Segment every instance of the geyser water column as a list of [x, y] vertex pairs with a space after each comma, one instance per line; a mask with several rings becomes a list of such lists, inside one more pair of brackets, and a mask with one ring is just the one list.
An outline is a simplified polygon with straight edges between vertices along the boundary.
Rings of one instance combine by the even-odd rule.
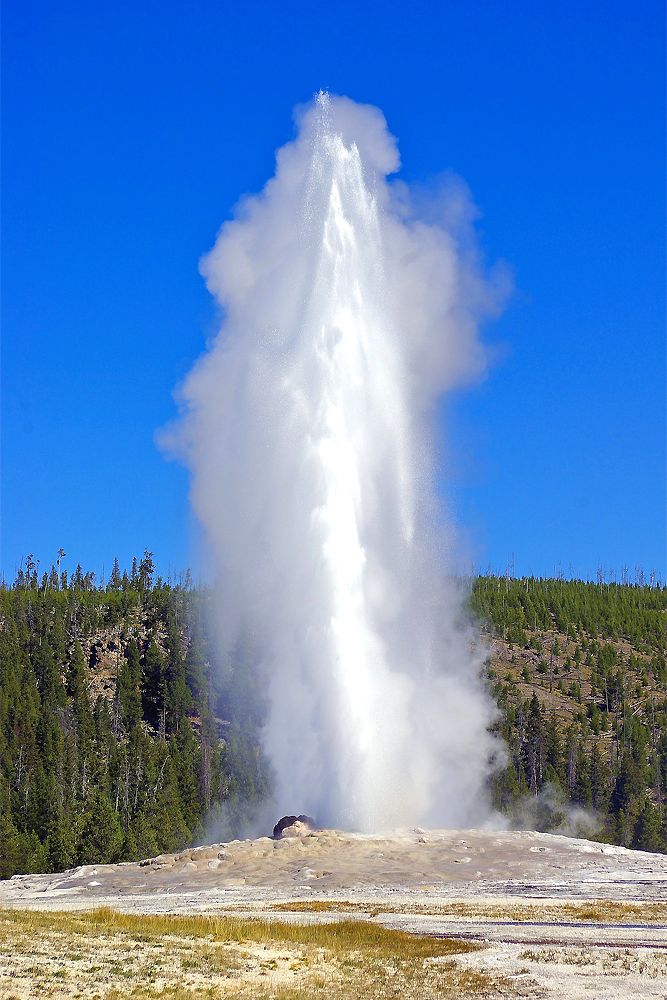
[[[302, 650], [294, 650], [297, 672], [286, 689], [291, 693], [303, 677], [309, 689], [328, 702], [327, 712], [310, 712], [319, 747], [318, 774], [305, 774], [302, 788], [323, 786], [318, 801], [311, 803], [319, 816], [370, 827], [392, 819], [392, 799], [404, 793], [400, 755], [407, 734], [403, 708], [410, 696], [405, 677], [389, 674], [385, 643], [375, 620], [372, 584], [382, 585], [387, 565], [371, 565], [367, 545], [371, 523], [379, 505], [400, 502], [392, 527], [407, 543], [413, 531], [410, 477], [405, 452], [405, 417], [392, 331], [383, 304], [386, 288], [377, 205], [365, 181], [358, 147], [345, 141], [332, 124], [328, 99], [321, 95], [303, 215], [303, 238], [313, 263], [303, 291], [304, 309], [298, 327], [299, 359], [293, 374], [287, 377], [286, 386], [304, 421], [294, 444], [303, 448], [301, 459], [308, 473], [304, 494], [310, 498], [303, 530], [315, 561], [313, 577], [319, 605], [304, 624], [311, 649], [302, 663]], [[295, 769], [294, 748], [283, 742], [281, 760], [275, 733], [268, 732], [268, 742], [279, 776]], [[374, 449], [385, 452], [379, 469]], [[274, 713], [270, 725], [285, 721]], [[284, 675], [276, 674], [276, 683], [283, 685]]]
[[395, 143], [377, 109], [321, 94], [298, 115], [298, 136], [277, 153], [276, 173], [260, 195], [243, 200], [203, 263], [203, 274], [223, 308], [221, 331], [180, 390], [184, 416], [171, 437], [192, 470], [192, 503], [204, 527], [220, 577], [217, 623], [224, 656], [249, 643], [270, 699], [262, 740], [273, 767], [275, 812], [306, 812], [322, 823], [369, 831], [414, 823], [462, 824], [480, 821], [485, 812], [484, 781], [494, 744], [487, 731], [491, 711], [479, 679], [481, 650], [462, 612], [464, 596], [450, 575], [450, 543], [438, 523], [431, 436], [437, 401], [446, 389], [481, 372], [484, 358], [475, 334], [479, 318], [495, 306], [493, 292], [477, 271], [467, 219], [472, 215], [460, 186], [441, 202], [449, 227], [416, 216], [407, 188], [386, 182], [399, 165]]

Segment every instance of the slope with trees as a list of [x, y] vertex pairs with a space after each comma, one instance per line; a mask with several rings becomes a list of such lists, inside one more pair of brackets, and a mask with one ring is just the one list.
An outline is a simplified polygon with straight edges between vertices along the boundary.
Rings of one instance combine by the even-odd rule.
[[[251, 806], [268, 793], [270, 775], [258, 743], [266, 701], [248, 649], [221, 656], [208, 629], [210, 591], [192, 586], [188, 573], [175, 584], [156, 578], [149, 551], [126, 572], [115, 562], [108, 582], [99, 583], [79, 566], [69, 575], [62, 567], [62, 549], [54, 566], [42, 575], [30, 556], [12, 584], [0, 586], [0, 878], [17, 872], [56, 871], [84, 862], [99, 863], [142, 858], [238, 831]], [[652, 582], [623, 585], [484, 576], [474, 581], [469, 602], [492, 647], [487, 667], [489, 688], [499, 707], [495, 725], [507, 746], [507, 758], [490, 779], [494, 803], [518, 824], [556, 830], [575, 818], [592, 817], [599, 838], [651, 850], [667, 849], [667, 589]]]
[[541, 828], [571, 828], [570, 818], [584, 820], [583, 829], [594, 830], [598, 838], [641, 849], [662, 851], [667, 848], [666, 795], [667, 781], [667, 589], [654, 582], [630, 584], [486, 576], [475, 580], [470, 601], [476, 614], [486, 625], [494, 649], [487, 668], [490, 687], [499, 708], [497, 727], [508, 748], [507, 765], [491, 779], [497, 807], [521, 820], [524, 815]]

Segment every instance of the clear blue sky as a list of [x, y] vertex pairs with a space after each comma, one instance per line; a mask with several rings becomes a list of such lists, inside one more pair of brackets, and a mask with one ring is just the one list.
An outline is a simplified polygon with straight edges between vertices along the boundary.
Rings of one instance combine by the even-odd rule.
[[641, 566], [665, 574], [664, 14], [661, 0], [533, 2], [462, 0], [447, 2], [227, 3], [210, 0], [96, 3], [5, 0], [3, 30], [3, 271], [2, 568], [9, 577], [28, 551], [48, 565], [63, 545], [71, 568], [77, 561], [97, 571], [151, 548], [163, 572], [193, 563], [186, 471], [160, 457], [153, 433], [175, 414], [171, 393], [212, 332], [213, 309], [196, 267], [240, 194], [259, 189], [272, 171], [274, 149], [292, 136], [291, 109], [321, 87], [381, 106], [400, 143], [405, 180], [421, 180], [450, 168], [466, 179], [481, 210], [480, 235], [488, 257], [508, 260], [515, 272], [516, 294], [505, 316], [487, 335], [500, 357], [486, 384], [452, 401], [446, 429], [456, 455], [449, 477], [455, 508], [478, 564], [502, 568], [514, 554], [516, 572], [595, 574], [597, 567]]

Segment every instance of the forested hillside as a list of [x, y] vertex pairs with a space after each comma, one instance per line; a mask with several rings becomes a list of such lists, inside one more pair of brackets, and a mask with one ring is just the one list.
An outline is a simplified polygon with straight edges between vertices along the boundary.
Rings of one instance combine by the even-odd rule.
[[252, 680], [248, 665], [241, 660], [220, 664], [207, 630], [206, 592], [192, 589], [188, 579], [175, 586], [153, 579], [152, 554], [148, 553], [122, 576], [116, 563], [106, 587], [96, 586], [93, 575], [78, 568], [70, 577], [56, 567], [40, 578], [31, 563], [12, 586], [0, 589], [0, 877], [19, 871], [61, 870], [77, 863], [138, 859], [180, 847], [203, 837], [208, 825], [220, 832], [222, 806], [227, 826], [240, 816], [246, 802], [260, 798], [266, 792], [266, 771], [256, 741], [262, 692], [246, 699], [242, 688]]
[[[485, 623], [495, 651], [487, 667], [490, 689], [499, 707], [498, 728], [508, 748], [508, 765], [491, 780], [497, 807], [521, 823], [527, 820], [542, 829], [577, 829], [577, 815], [581, 831], [625, 846], [660, 851], [667, 849], [666, 787], [667, 783], [667, 588], [658, 585], [590, 583], [552, 579], [515, 579], [486, 576], [474, 581], [471, 603], [477, 618]], [[586, 812], [564, 808], [568, 804]]]
[[[104, 586], [79, 567], [70, 576], [57, 564], [41, 576], [30, 559], [12, 584], [0, 586], [0, 874], [63, 869], [79, 863], [138, 859], [179, 848], [241, 820], [246, 803], [260, 800], [268, 789], [269, 773], [256, 739], [265, 705], [248, 656], [239, 651], [222, 661], [207, 627], [209, 592], [192, 586], [187, 576], [176, 584], [155, 580], [150, 552], [127, 573], [116, 565]], [[480, 577], [473, 585], [470, 605], [495, 645], [487, 668], [490, 689], [499, 706], [497, 725], [508, 747], [508, 759], [490, 782], [497, 807], [522, 821], [556, 829], [566, 818], [565, 802], [594, 811], [602, 838], [659, 851], [667, 847], [665, 813], [667, 778], [667, 589], [658, 586], [590, 584], [566, 581]]]

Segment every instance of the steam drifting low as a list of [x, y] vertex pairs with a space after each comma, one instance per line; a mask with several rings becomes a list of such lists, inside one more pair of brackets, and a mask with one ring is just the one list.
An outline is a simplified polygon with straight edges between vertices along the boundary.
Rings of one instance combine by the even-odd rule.
[[275, 174], [259, 195], [244, 199], [203, 262], [203, 275], [224, 311], [221, 331], [181, 387], [182, 417], [171, 438], [191, 470], [193, 507], [204, 527], [220, 578], [218, 624], [226, 652], [250, 641], [270, 700], [262, 741], [275, 771], [275, 811], [312, 813], [319, 823], [369, 831], [411, 824], [464, 825], [479, 822], [485, 814], [484, 781], [494, 744], [486, 730], [492, 713], [478, 677], [482, 653], [462, 613], [463, 596], [450, 573], [452, 542], [438, 521], [432, 437], [436, 404], [445, 391], [483, 373], [485, 358], [476, 334], [480, 319], [496, 310], [497, 292], [479, 271], [469, 223], [474, 214], [461, 186], [453, 188], [424, 214], [405, 185], [386, 180], [399, 166], [398, 150], [379, 109], [322, 94], [297, 114], [298, 136], [277, 152]]

